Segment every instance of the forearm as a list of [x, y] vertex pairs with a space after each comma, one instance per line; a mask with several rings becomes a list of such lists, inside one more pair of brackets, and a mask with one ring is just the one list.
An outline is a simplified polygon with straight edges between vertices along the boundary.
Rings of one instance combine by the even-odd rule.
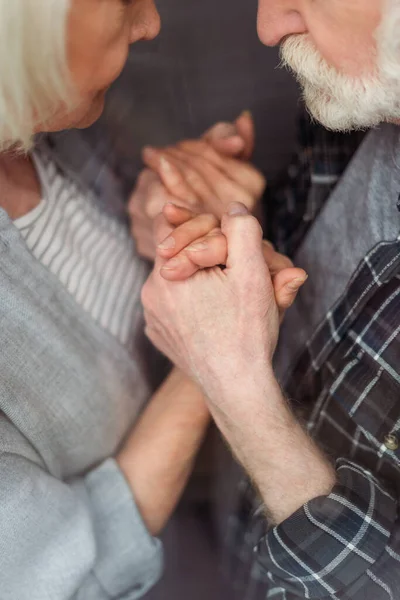
[[222, 403], [220, 398], [217, 406], [211, 398], [210, 408], [216, 423], [227, 440], [233, 451], [252, 479], [259, 491], [271, 521], [275, 524], [282, 522], [308, 501], [316, 497], [329, 494], [335, 484], [335, 472], [323, 454], [307, 434], [292, 413], [272, 372], [262, 383], [257, 385], [252, 381], [243, 381]]
[[151, 400], [117, 459], [119, 465], [132, 489], [136, 502], [148, 529], [153, 535], [157, 535], [165, 525], [182, 493], [192, 469], [194, 459], [201, 443], [210, 420], [210, 416], [202, 394], [198, 387], [175, 369]]

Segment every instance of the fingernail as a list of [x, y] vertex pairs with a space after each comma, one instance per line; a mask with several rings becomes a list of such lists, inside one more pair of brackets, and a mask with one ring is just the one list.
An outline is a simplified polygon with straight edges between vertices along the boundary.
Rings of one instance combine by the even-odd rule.
[[161, 156], [159, 162], [160, 168], [164, 173], [169, 174], [172, 172], [172, 168], [170, 162], [163, 156]]
[[229, 138], [233, 137], [237, 135], [237, 130], [234, 124], [228, 123], [220, 123], [215, 126], [213, 134], [216, 138], [223, 139]]
[[176, 258], [172, 258], [163, 266], [162, 266], [161, 270], [175, 270], [179, 265], [180, 267], [181, 263], [180, 259]]
[[251, 111], [247, 109], [243, 111], [240, 116], [243, 117], [248, 117], [252, 118], [252, 116], [253, 116]]
[[228, 215], [231, 216], [248, 215], [249, 211], [245, 205], [241, 203], [237, 202], [232, 202], [229, 204], [228, 211]]
[[208, 244], [205, 242], [197, 242], [187, 247], [187, 250], [196, 252], [201, 251], [202, 251], [208, 248]]
[[174, 248], [176, 244], [175, 240], [173, 237], [169, 237], [167, 238], [157, 246], [158, 248], [163, 250], [170, 249]]
[[295, 279], [288, 283], [286, 287], [290, 290], [295, 292], [296, 291], [304, 284], [308, 277], [308, 275], [303, 276], [305, 277], [300, 277]]

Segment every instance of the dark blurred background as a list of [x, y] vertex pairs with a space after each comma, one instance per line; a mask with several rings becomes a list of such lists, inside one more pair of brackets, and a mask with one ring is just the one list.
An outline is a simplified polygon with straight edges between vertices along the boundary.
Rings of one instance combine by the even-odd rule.
[[153, 41], [133, 45], [127, 66], [109, 94], [104, 115], [94, 127], [83, 132], [69, 132], [60, 134], [69, 161], [73, 167], [74, 157], [73, 146], [77, 136], [92, 146], [97, 156], [105, 157], [114, 168], [127, 194], [131, 189], [141, 168], [140, 151], [145, 144], [165, 145], [183, 138], [197, 137], [217, 121], [233, 119], [246, 109], [251, 111], [256, 122], [257, 138], [254, 162], [267, 176], [270, 181], [274, 180], [286, 165], [293, 147], [294, 129], [297, 105], [297, 88], [292, 76], [278, 66], [278, 51], [262, 45], [257, 36], [256, 28], [257, 0], [157, 0], [162, 22], [161, 34]]

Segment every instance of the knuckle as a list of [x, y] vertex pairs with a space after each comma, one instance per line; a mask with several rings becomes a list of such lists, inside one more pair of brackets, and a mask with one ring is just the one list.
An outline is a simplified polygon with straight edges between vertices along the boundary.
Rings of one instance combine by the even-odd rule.
[[160, 180], [157, 179], [150, 182], [147, 187], [147, 194], [146, 194], [148, 198], [156, 195], [160, 193], [160, 192], [163, 188], [163, 186]]
[[164, 205], [164, 201], [162, 197], [150, 197], [145, 204], [144, 208], [144, 212], [147, 218], [151, 220], [157, 217], [162, 211]]
[[204, 213], [202, 216], [202, 218], [206, 223], [207, 224], [211, 224], [214, 229], [215, 227], [215, 225], [219, 223], [219, 222], [217, 218], [213, 213], [209, 212], [208, 213]]
[[141, 301], [146, 311], [148, 311], [151, 305], [152, 296], [151, 285], [151, 279], [149, 278], [145, 284], [143, 286], [141, 292]]
[[131, 218], [138, 217], [141, 215], [141, 207], [139, 203], [135, 201], [132, 201], [128, 206], [128, 213]]

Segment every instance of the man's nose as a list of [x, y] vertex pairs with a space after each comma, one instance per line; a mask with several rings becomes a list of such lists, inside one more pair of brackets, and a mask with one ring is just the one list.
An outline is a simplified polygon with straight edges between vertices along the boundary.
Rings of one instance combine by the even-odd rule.
[[[137, 8], [134, 5], [134, 10], [132, 22], [131, 37], [131, 44], [139, 40], [137, 39], [146, 40], [152, 40], [159, 34], [161, 27], [161, 21], [160, 16], [153, 0], [142, 0]], [[140, 35], [138, 35], [138, 25], [140, 29]], [[137, 12], [138, 8], [140, 12], [138, 16]]]
[[289, 35], [307, 33], [307, 28], [306, 23], [302, 15], [301, 4], [300, 0], [259, 0], [257, 24], [258, 35], [262, 43], [268, 46], [274, 46], [280, 43], [283, 38]]

